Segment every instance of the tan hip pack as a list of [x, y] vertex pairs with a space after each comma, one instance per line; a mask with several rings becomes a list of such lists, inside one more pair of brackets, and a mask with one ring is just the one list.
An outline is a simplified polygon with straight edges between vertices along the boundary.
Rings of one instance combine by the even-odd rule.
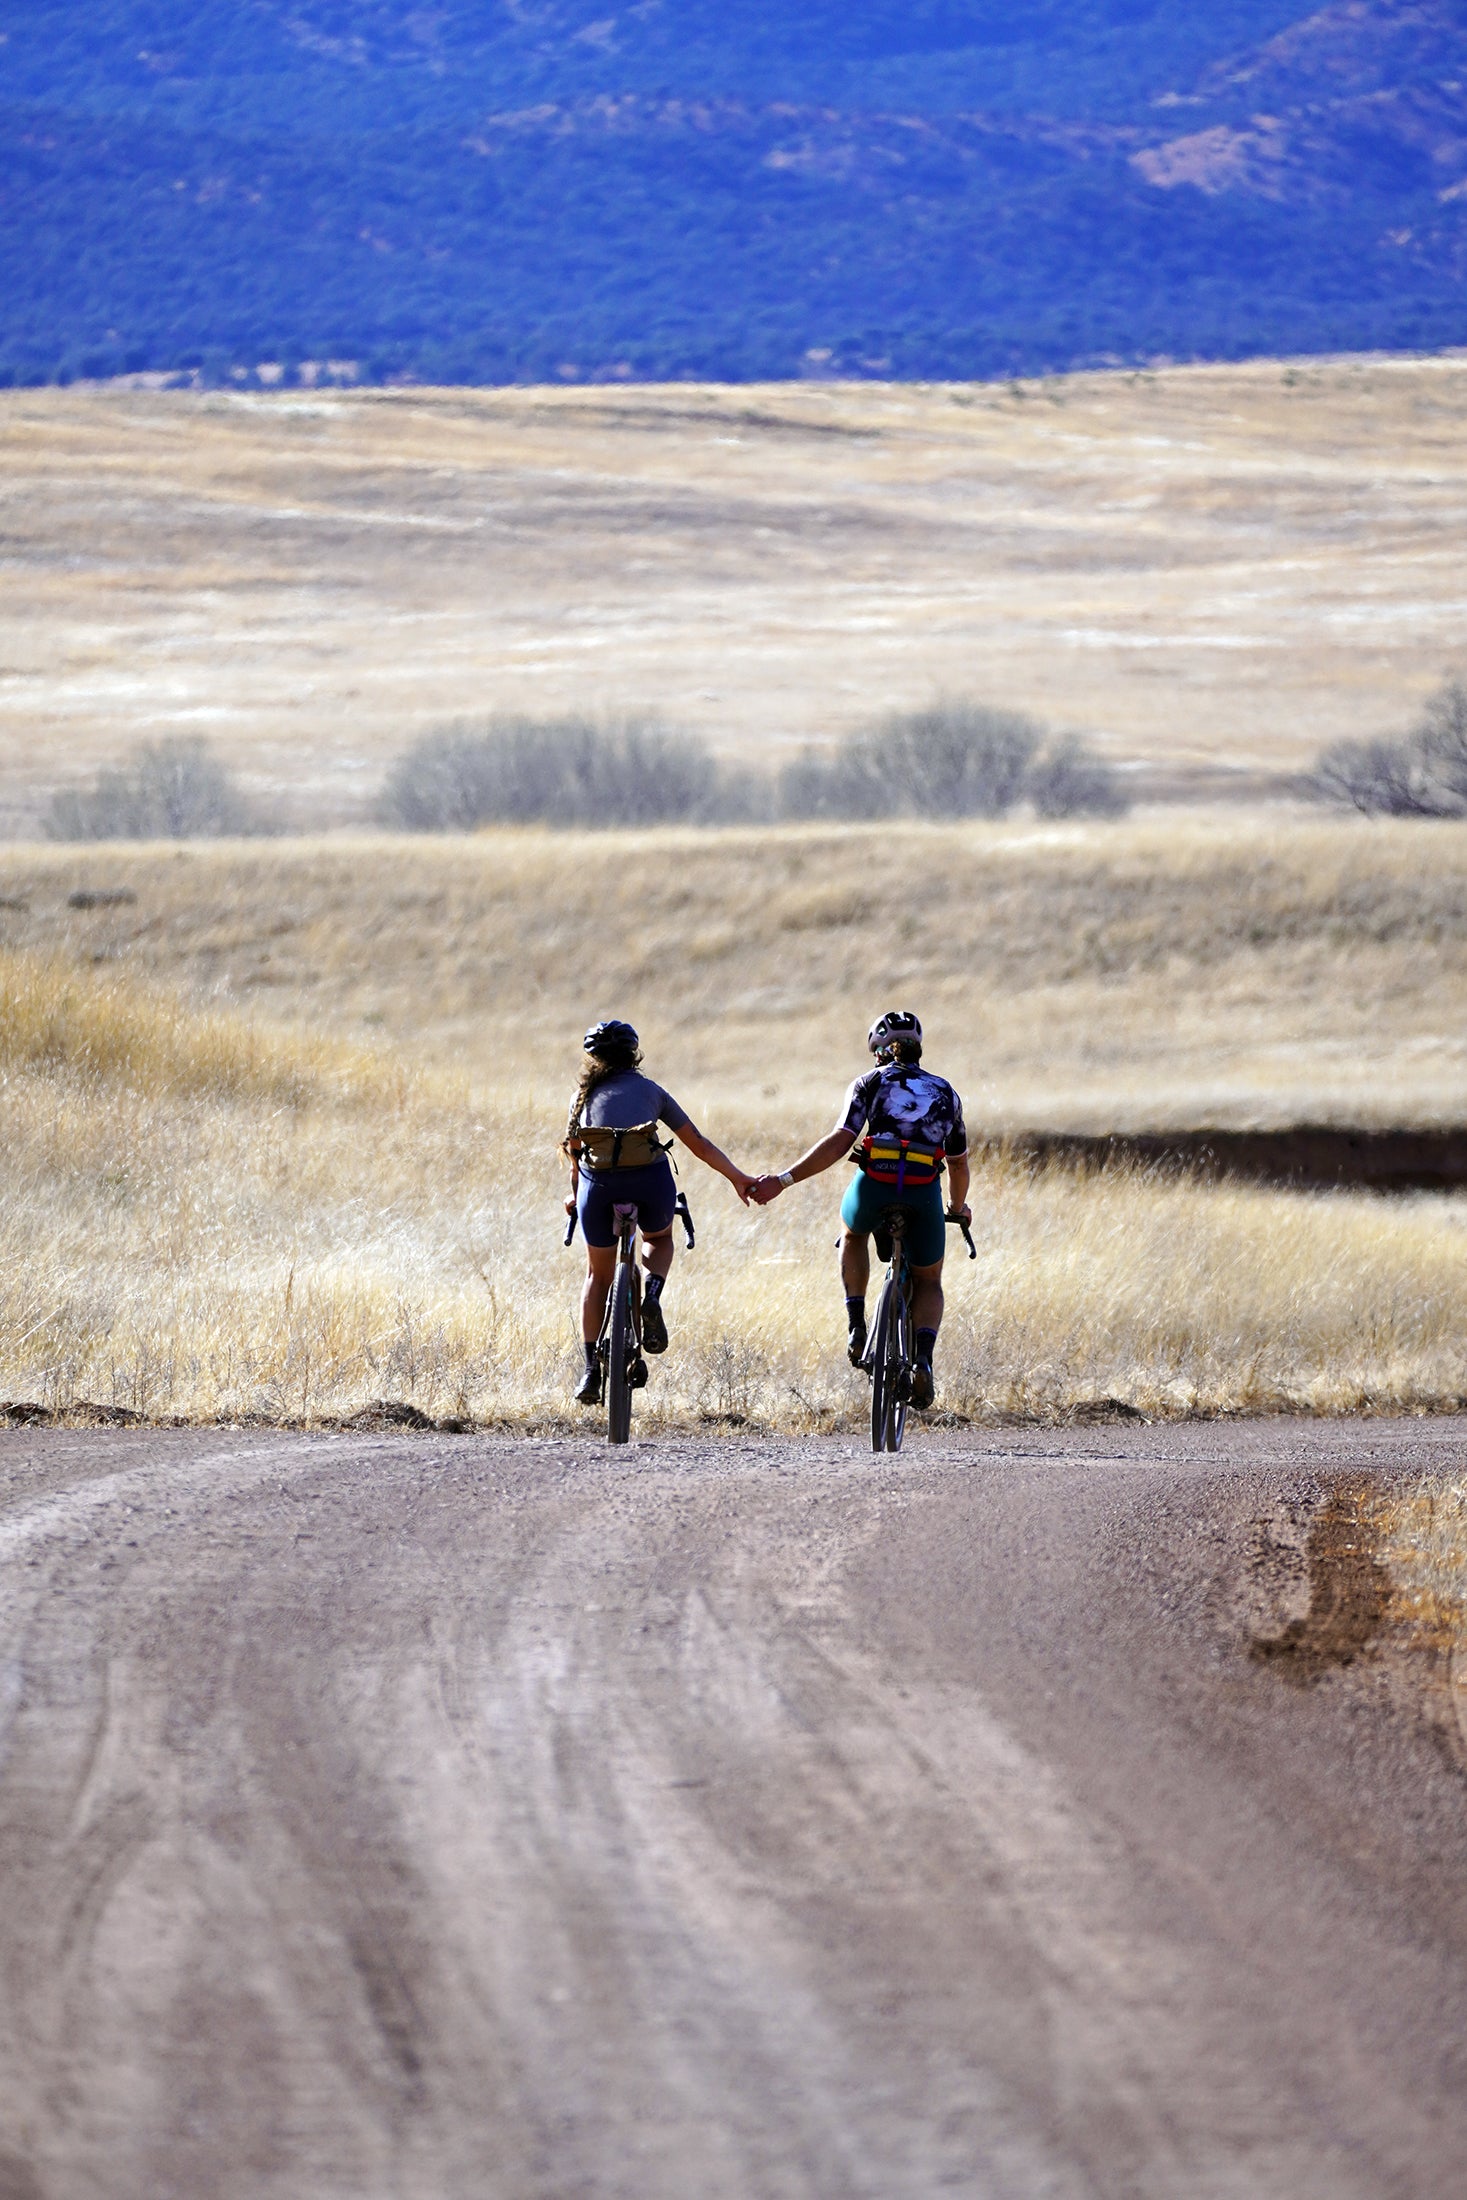
[[670, 1141], [660, 1140], [656, 1120], [642, 1125], [621, 1129], [590, 1125], [580, 1126], [570, 1147], [581, 1167], [592, 1173], [648, 1166], [669, 1150]]

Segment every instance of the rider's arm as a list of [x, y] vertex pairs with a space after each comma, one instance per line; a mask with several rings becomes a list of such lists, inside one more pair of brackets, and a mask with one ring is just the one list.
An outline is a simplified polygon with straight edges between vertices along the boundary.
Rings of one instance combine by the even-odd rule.
[[693, 1155], [727, 1178], [747, 1203], [747, 1188], [755, 1180], [744, 1172], [688, 1119], [674, 1127], [674, 1134]]
[[854, 1142], [855, 1134], [844, 1125], [839, 1125], [819, 1141], [795, 1162], [786, 1174], [790, 1182], [803, 1181], [822, 1172], [847, 1156]]
[[967, 1197], [970, 1181], [970, 1165], [968, 1153], [948, 1155], [949, 1195], [947, 1205], [953, 1213], [968, 1214]]

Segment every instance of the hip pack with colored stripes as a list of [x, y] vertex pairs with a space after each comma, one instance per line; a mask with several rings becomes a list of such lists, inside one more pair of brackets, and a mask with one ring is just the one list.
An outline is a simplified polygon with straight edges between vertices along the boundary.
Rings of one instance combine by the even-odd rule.
[[874, 1182], [894, 1187], [897, 1191], [923, 1188], [936, 1182], [942, 1173], [943, 1157], [941, 1150], [927, 1147], [892, 1134], [872, 1133], [867, 1136], [858, 1150], [857, 1158], [864, 1173]]

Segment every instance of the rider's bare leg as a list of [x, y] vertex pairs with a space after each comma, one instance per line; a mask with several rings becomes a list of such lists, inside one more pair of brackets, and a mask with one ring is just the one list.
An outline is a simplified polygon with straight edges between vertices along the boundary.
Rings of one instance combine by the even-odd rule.
[[643, 1234], [640, 1254], [646, 1275], [665, 1279], [669, 1273], [674, 1255], [672, 1224], [665, 1231], [654, 1235]]
[[618, 1247], [614, 1244], [608, 1247], [587, 1246], [588, 1268], [582, 1294], [582, 1332], [585, 1342], [595, 1343], [599, 1335], [616, 1262]]
[[870, 1242], [868, 1233], [859, 1233], [846, 1229], [843, 1234], [841, 1249], [841, 1278], [846, 1298], [864, 1299], [868, 1288], [870, 1268]]
[[943, 1262], [939, 1260], [936, 1264], [920, 1267], [914, 1264], [911, 1268], [912, 1286], [912, 1322], [914, 1330], [929, 1329], [935, 1333], [940, 1327], [944, 1310], [944, 1295], [942, 1285]]

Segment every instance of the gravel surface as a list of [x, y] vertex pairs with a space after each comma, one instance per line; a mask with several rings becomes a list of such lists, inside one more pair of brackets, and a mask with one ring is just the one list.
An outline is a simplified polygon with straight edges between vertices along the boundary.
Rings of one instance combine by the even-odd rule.
[[1435, 1421], [913, 1434], [899, 1459], [874, 1459], [853, 1441], [661, 1440], [614, 1453], [593, 1442], [22, 1429], [0, 1440], [0, 2200], [572, 2200], [896, 2200], [927, 2195], [1316, 2200], [1458, 2192], [1467, 2146], [1467, 1758], [1445, 1659], [1386, 1640], [1378, 1559], [1348, 1529], [1350, 1491], [1464, 1470], [1467, 1422]]

